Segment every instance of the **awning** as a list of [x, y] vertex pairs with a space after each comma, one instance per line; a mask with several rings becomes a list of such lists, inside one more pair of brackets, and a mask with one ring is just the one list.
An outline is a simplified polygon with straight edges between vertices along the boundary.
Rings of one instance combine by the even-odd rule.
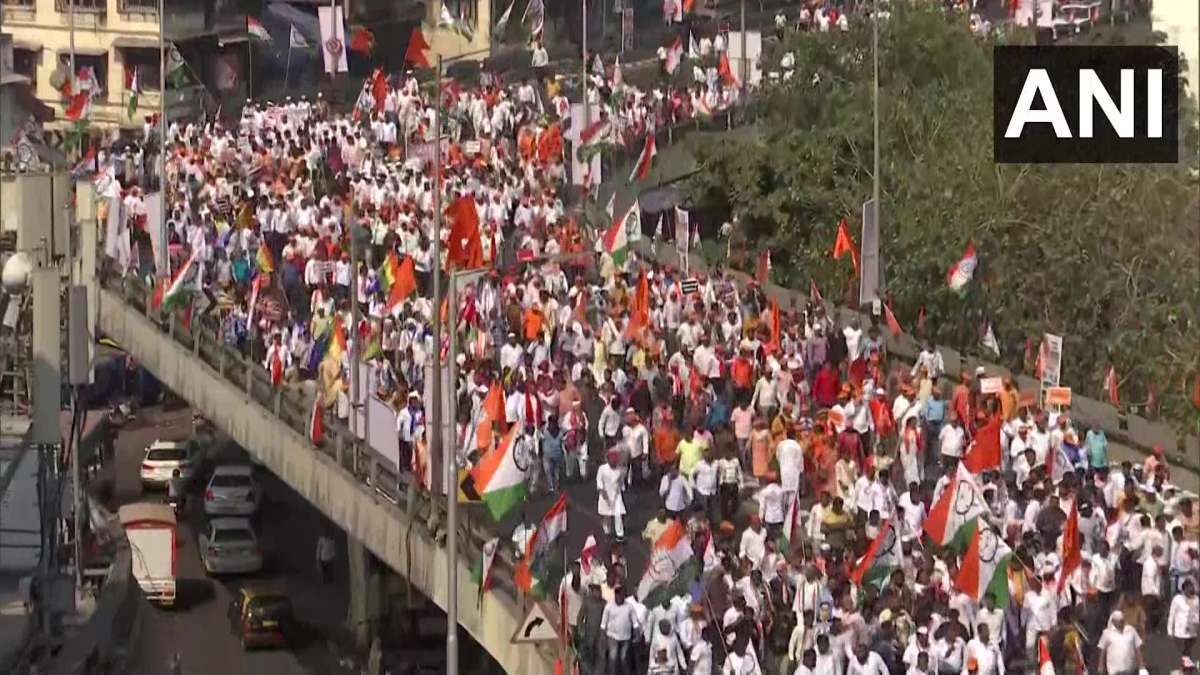
[[[76, 46], [74, 50], [76, 55], [93, 56], [108, 56], [108, 49], [104, 48], [94, 48], [80, 47]], [[70, 47], [64, 47], [56, 50], [56, 53], [62, 55], [67, 55], [71, 53]]]
[[29, 51], [40, 52], [43, 47], [42, 43], [28, 40], [13, 40], [12, 45], [14, 49], [19, 49]]
[[124, 48], [134, 48], [159, 49], [159, 39], [152, 37], [122, 36], [114, 38], [112, 44], [117, 47]]

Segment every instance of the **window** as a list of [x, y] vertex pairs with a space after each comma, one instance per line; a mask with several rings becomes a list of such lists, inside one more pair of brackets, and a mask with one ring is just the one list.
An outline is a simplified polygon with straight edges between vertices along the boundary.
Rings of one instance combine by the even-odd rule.
[[118, 8], [122, 12], [158, 13], [159, 0], [119, 0]]
[[26, 77], [30, 79], [31, 83], [36, 83], [36, 73], [40, 52], [37, 50], [18, 48], [13, 48], [13, 71], [18, 74]]
[[79, 71], [85, 68], [90, 68], [93, 70], [98, 87], [98, 95], [103, 96], [108, 90], [108, 55], [88, 55], [76, 54], [76, 67]]
[[22, 7], [34, 10], [35, 0], [0, 0], [0, 5], [8, 7]]
[[56, 9], [61, 13], [69, 13], [73, 2], [75, 12], [99, 13], [105, 13], [107, 10], [107, 0], [56, 0]]
[[160, 88], [160, 63], [157, 49], [127, 47], [122, 49], [122, 55], [125, 69], [136, 69], [139, 79], [140, 92], [158, 92]]

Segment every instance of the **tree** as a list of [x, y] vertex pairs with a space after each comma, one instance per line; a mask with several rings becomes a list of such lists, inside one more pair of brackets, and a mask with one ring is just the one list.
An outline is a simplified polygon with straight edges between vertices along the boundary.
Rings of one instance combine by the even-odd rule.
[[[1195, 110], [1186, 109], [1179, 165], [997, 165], [992, 154], [992, 39], [972, 36], [963, 17], [934, 9], [897, 6], [880, 28], [880, 76], [882, 233], [886, 281], [896, 315], [914, 320], [921, 306], [927, 310], [927, 333], [939, 342], [977, 354], [981, 323], [990, 320], [1004, 349], [1005, 363], [1019, 369], [1024, 341], [1047, 332], [1064, 335], [1064, 381], [1083, 393], [1102, 398], [1104, 372], [1111, 363], [1121, 375], [1122, 400], [1139, 402], [1153, 384], [1165, 413], [1178, 422], [1197, 419], [1190, 398], [1192, 379], [1200, 369], [1197, 311], [1200, 306], [1200, 202], [1198, 195]], [[785, 51], [794, 54], [793, 77], [766, 87], [758, 101], [758, 135], [695, 148], [701, 169], [690, 181], [699, 207], [738, 214], [752, 249], [771, 248], [778, 282], [806, 288], [811, 277], [823, 288], [840, 289], [852, 281], [849, 263], [829, 257], [838, 218], [847, 217], [855, 231], [872, 184], [872, 71], [870, 30], [843, 33], [790, 33], [764, 55], [764, 71], [776, 70]], [[981, 265], [963, 297], [948, 290], [944, 276], [970, 241], [975, 243]]]

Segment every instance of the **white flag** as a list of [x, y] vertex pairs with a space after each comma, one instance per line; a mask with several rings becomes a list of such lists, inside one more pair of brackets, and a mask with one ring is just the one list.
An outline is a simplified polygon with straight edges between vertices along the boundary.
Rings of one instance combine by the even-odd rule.
[[343, 10], [340, 6], [328, 7], [318, 7], [318, 13], [320, 36], [325, 72], [331, 75], [335, 73], [347, 72], [348, 68]]
[[987, 322], [985, 332], [982, 338], [982, 345], [994, 353], [998, 358], [1001, 354], [1001, 352], [999, 344], [994, 334], [991, 322]]

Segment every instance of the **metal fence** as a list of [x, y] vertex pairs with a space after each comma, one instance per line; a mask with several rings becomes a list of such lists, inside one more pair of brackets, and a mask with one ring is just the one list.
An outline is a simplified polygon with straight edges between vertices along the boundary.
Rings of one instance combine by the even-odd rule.
[[[195, 359], [218, 374], [231, 385], [243, 390], [252, 401], [305, 439], [309, 439], [308, 425], [314, 401], [295, 388], [273, 386], [266, 370], [246, 355], [231, 346], [196, 321], [188, 329], [177, 314], [162, 314], [150, 306], [151, 290], [135, 277], [101, 274], [101, 286], [121, 296], [127, 305], [143, 314], [179, 345], [192, 352]], [[311, 444], [313, 452], [320, 452], [333, 459], [339, 468], [353, 475], [363, 486], [402, 511], [412, 520], [435, 524], [445, 524], [445, 497], [427, 492], [413, 485], [412, 474], [398, 474], [390, 461], [356, 436], [343, 420], [327, 417], [324, 438], [320, 444]], [[483, 544], [500, 534], [488, 518], [459, 519], [459, 554], [470, 561], [481, 559]], [[493, 575], [492, 588], [520, 598], [511, 576], [503, 571], [515, 569], [515, 561], [507, 551], [499, 550], [496, 556], [497, 573]]]

